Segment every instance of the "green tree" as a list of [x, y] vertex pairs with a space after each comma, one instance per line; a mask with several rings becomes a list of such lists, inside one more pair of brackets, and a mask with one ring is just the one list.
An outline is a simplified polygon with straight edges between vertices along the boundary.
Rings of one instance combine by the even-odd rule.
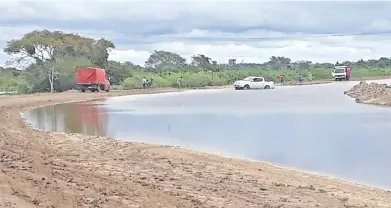
[[171, 66], [180, 67], [184, 67], [186, 64], [186, 59], [180, 56], [179, 54], [165, 51], [159, 51], [155, 50], [150, 56], [145, 63], [145, 67], [147, 68], [154, 69], [153, 71], [159, 71], [156, 69], [160, 69], [160, 71], [166, 69]]
[[54, 63], [67, 47], [69, 43], [63, 40], [55, 37], [59, 34], [57, 33], [53, 33], [46, 30], [40, 31], [37, 30], [32, 32], [25, 34], [22, 39], [18, 40], [14, 40], [7, 42], [7, 46], [3, 51], [11, 55], [14, 54], [18, 54], [19, 56], [16, 60], [17, 63], [21, 63], [23, 61], [31, 61], [32, 58], [37, 64], [42, 66], [48, 69], [48, 75], [51, 85], [50, 91], [53, 92], [53, 84], [55, 75], [54, 68]]
[[201, 54], [196, 55], [192, 56], [191, 60], [191, 64], [198, 67], [205, 67], [211, 65], [211, 60], [212, 60], [211, 58]]
[[274, 56], [272, 56], [266, 64], [267, 65], [272, 69], [280, 69], [285, 68], [289, 65], [291, 64], [291, 59], [286, 57]]
[[220, 69], [220, 68], [217, 63], [218, 62], [209, 57], [202, 54], [198, 54], [193, 56], [192, 56], [191, 60], [191, 64], [196, 67], [200, 68], [206, 71], [219, 71]]
[[3, 51], [10, 55], [19, 55], [14, 61], [19, 64], [25, 62], [39, 66], [40, 66], [42, 71], [46, 73], [50, 83], [50, 92], [53, 92], [54, 88], [54, 81], [57, 75], [55, 68], [57, 61], [65, 56], [82, 57], [86, 57], [93, 61], [94, 63], [102, 65], [107, 61], [108, 53], [108, 48], [114, 48], [114, 44], [104, 39], [101, 39], [97, 41], [77, 35], [64, 33], [60, 31], [36, 30], [24, 35], [21, 39], [8, 41]]
[[91, 50], [92, 54], [90, 59], [91, 59], [93, 64], [103, 68], [105, 67], [108, 60], [109, 54], [109, 50], [114, 49], [115, 49], [115, 44], [110, 41], [103, 38], [102, 38], [97, 41], [94, 41], [93, 45], [92, 43], [91, 46]]
[[107, 75], [110, 79], [111, 84], [118, 85], [122, 84], [124, 82], [125, 78], [132, 76], [132, 72], [136, 71], [140, 71], [138, 67], [130, 62], [122, 63], [115, 61], [108, 61], [108, 62], [105, 69], [106, 69], [106, 73]]

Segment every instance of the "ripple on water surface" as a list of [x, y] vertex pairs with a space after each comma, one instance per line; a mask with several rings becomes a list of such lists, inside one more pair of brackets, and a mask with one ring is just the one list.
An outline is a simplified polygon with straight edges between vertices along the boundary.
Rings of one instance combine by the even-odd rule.
[[389, 136], [391, 132], [391, 109], [357, 104], [342, 92], [355, 83], [334, 83], [336, 84], [299, 87], [282, 87], [266, 91], [236, 91], [228, 90], [194, 91], [179, 93], [166, 93], [159, 95], [144, 95], [114, 98], [93, 103], [83, 103], [65, 104], [26, 111], [25, 116], [35, 127], [45, 130], [84, 133], [94, 135], [111, 136], [126, 140], [136, 138], [141, 141], [188, 146], [205, 151], [266, 161], [280, 165], [332, 175], [385, 188], [391, 188], [391, 169], [387, 162], [391, 160], [391, 140]]

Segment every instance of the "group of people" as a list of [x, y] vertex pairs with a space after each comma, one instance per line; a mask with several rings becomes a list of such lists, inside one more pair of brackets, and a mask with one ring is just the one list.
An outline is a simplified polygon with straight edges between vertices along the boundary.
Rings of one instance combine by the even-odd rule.
[[150, 89], [153, 83], [153, 78], [148, 79], [145, 77], [143, 77], [142, 81], [142, 85], [143, 89]]
[[[153, 84], [153, 78], [148, 79], [145, 77], [143, 77], [142, 81], [142, 85], [143, 89], [150, 89]], [[178, 78], [176, 82], [177, 84], [178, 89], [180, 89], [182, 86], [182, 78], [183, 80], [182, 76]]]
[[[303, 83], [302, 82], [304, 79], [302, 75], [300, 73], [297, 78], [299, 83]], [[280, 83], [283, 84], [284, 84], [285, 79], [285, 75], [281, 74], [280, 77]], [[312, 81], [312, 73], [309, 72], [308, 76], [308, 80], [311, 81]]]

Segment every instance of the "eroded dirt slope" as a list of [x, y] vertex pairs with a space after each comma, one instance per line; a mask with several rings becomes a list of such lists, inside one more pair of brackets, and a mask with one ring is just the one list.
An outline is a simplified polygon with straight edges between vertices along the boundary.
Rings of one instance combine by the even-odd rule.
[[391, 207], [391, 193], [385, 191], [338, 180], [275, 167], [264, 163], [224, 158], [208, 154], [171, 147], [118, 141], [112, 139], [73, 134], [57, 133], [46, 133], [31, 129], [20, 118], [19, 113], [29, 108], [68, 101], [77, 101], [140, 93], [145, 91], [135, 91], [103, 93], [87, 93], [67, 92], [59, 94], [41, 94], [9, 97], [0, 95], [0, 207], [158, 207], [241, 207]]

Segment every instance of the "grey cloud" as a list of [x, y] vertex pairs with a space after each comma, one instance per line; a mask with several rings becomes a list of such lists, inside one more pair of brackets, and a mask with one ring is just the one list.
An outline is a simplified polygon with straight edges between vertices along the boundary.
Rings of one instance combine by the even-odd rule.
[[[248, 1], [244, 2], [198, 1], [156, 1], [152, 2], [136, 1], [94, 1], [75, 1], [71, 3], [64, 1], [19, 1], [15, 0], [0, 4], [0, 9], [5, 12], [0, 13], [0, 18], [6, 24], [22, 26], [27, 25], [36, 25], [47, 28], [65, 28], [73, 31], [110, 31], [110, 35], [100, 32], [91, 35], [95, 37], [105, 36], [112, 40], [120, 47], [128, 46], [135, 49], [149, 49], [154, 43], [183, 41], [188, 43], [217, 44], [241, 44], [245, 43], [260, 48], [276, 48], [291, 44], [294, 40], [299, 39], [313, 41], [320, 41], [331, 46], [340, 46], [348, 44], [344, 38], [308, 38], [302, 37], [292, 38], [294, 36], [333, 33], [347, 34], [365, 32], [379, 32], [391, 30], [391, 2], [278, 2]], [[188, 33], [196, 29], [202, 29], [209, 32], [203, 35], [194, 36]], [[371, 36], [355, 37], [355, 41], [371, 40]], [[382, 40], [389, 38], [390, 34], [381, 36]], [[361, 44], [355, 43], [359, 47], [367, 48], [367, 45], [359, 46]], [[284, 39], [284, 35], [291, 37]]]
[[51, 21], [53, 25], [60, 20], [60, 24], [78, 27], [89, 27], [86, 29], [99, 29], [103, 28], [116, 30], [120, 33], [145, 35], [164, 34], [172, 34], [189, 31], [195, 28], [239, 33], [249, 30], [259, 29], [277, 31], [288, 33], [302, 32], [307, 33], [340, 33], [367, 32], [375, 30], [391, 30], [391, 25], [385, 25], [386, 28], [375, 28], [370, 25], [383, 20], [391, 20], [391, 2], [274, 2], [252, 1], [243, 2], [199, 1], [165, 1], [143, 2], [139, 1], [119, 2], [97, 1], [92, 4], [85, 1], [76, 1], [71, 4], [65, 1], [47, 2], [15, 1], [14, 6], [5, 4], [0, 6], [3, 11], [11, 11], [17, 6], [22, 13], [16, 16], [7, 12], [0, 14], [0, 18], [7, 21], [16, 20], [23, 21], [27, 17], [31, 21], [38, 20], [42, 22]]

